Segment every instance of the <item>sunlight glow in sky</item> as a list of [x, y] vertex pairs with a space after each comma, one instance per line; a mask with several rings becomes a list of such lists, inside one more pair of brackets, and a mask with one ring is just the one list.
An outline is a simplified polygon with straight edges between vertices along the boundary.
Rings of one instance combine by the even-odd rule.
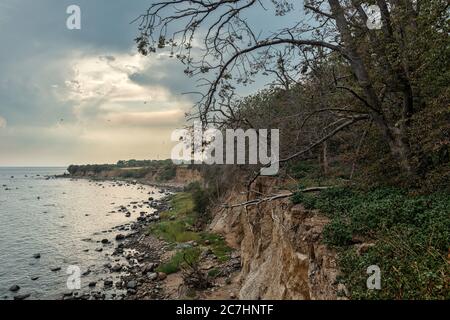
[[[44, 166], [92, 163], [113, 163], [122, 159], [168, 159], [173, 144], [170, 140], [171, 132], [183, 126], [185, 113], [192, 107], [195, 98], [182, 93], [194, 90], [196, 83], [183, 75], [184, 66], [164, 53], [144, 57], [137, 54], [133, 39], [137, 36], [137, 25], [129, 23], [147, 9], [152, 0], [0, 0], [0, 166]], [[66, 26], [66, 8], [73, 4], [80, 5], [82, 16], [82, 30], [68, 30]], [[254, 20], [267, 26], [271, 20], [261, 18], [259, 13], [253, 15]]]

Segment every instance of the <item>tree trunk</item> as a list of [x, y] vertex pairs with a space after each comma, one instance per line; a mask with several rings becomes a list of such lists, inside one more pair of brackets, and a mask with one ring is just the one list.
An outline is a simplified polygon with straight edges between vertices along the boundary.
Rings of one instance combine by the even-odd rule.
[[[411, 165], [410, 158], [411, 153], [407, 140], [405, 127], [407, 124], [400, 120], [400, 124], [401, 129], [388, 124], [388, 122], [384, 116], [381, 103], [375, 90], [366, 67], [362, 58], [358, 51], [342, 7], [339, 0], [328, 0], [331, 8], [332, 14], [336, 21], [336, 25], [344, 43], [345, 50], [349, 59], [352, 71], [364, 93], [367, 101], [367, 106], [375, 124], [379, 127], [389, 146], [391, 153], [398, 162], [400, 169], [408, 176], [413, 175], [414, 171]], [[409, 100], [405, 102], [405, 109], [409, 111]]]
[[323, 169], [324, 175], [328, 175], [329, 171], [328, 154], [328, 144], [329, 143], [325, 142], [323, 144], [323, 152], [322, 150], [323, 156], [322, 155], [323, 165]]

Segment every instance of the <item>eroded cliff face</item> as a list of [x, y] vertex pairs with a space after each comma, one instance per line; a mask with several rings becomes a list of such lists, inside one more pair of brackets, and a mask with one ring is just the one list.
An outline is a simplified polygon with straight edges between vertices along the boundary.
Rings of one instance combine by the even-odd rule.
[[183, 167], [177, 167], [176, 170], [176, 174], [174, 180], [173, 178], [173, 182], [181, 184], [186, 185], [193, 182], [202, 182], [203, 180], [201, 173], [197, 170], [187, 168]]
[[[232, 208], [234, 209], [216, 208], [214, 218], [210, 227], [212, 231], [223, 234], [230, 245], [241, 250], [242, 269], [240, 276], [241, 287], [240, 294], [240, 299], [338, 299], [337, 292], [338, 288], [335, 282], [338, 271], [336, 260], [336, 253], [322, 244], [322, 231], [328, 220], [317, 212], [305, 210], [302, 206], [298, 205], [293, 206], [288, 198], [280, 200], [261, 203], [257, 206]], [[283, 182], [275, 178], [262, 177], [257, 180], [252, 187], [253, 191], [248, 200], [261, 198], [261, 194], [268, 195], [283, 193], [279, 187]], [[245, 203], [248, 199], [243, 190], [236, 189], [230, 191], [222, 202], [229, 204]]]
[[[192, 182], [198, 182], [202, 183], [203, 179], [200, 172], [197, 170], [182, 166], [177, 166], [176, 169], [175, 175], [172, 179], [165, 181], [159, 181], [160, 173], [157, 169], [154, 172], [150, 172], [141, 178], [129, 178], [127, 179], [139, 181], [147, 183], [152, 183], [164, 185], [165, 184], [177, 186], [185, 186]], [[119, 168], [115, 169], [107, 170], [99, 172], [89, 171], [84, 171], [76, 173], [71, 177], [80, 178], [112, 179], [116, 178], [119, 179], [123, 177], [125, 172], [128, 171], [138, 170], [142, 168]]]

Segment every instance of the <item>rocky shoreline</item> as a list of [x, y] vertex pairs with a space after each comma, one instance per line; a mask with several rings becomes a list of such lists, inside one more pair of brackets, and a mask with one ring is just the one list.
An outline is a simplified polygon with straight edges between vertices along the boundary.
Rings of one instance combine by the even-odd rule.
[[[149, 231], [165, 223], [176, 223], [175, 212], [171, 202], [174, 197], [184, 194], [182, 185], [166, 183], [163, 185], [149, 181], [125, 179], [98, 179], [90, 177], [75, 177], [65, 175], [61, 176], [43, 176], [44, 179], [68, 178], [76, 180], [87, 180], [91, 184], [100, 188], [111, 187], [132, 187], [144, 194], [140, 200], [121, 200], [121, 203], [112, 203], [111, 211], [101, 212], [107, 218], [117, 214], [133, 220], [94, 233], [79, 240], [86, 244], [82, 251], [98, 257], [97, 262], [81, 270], [81, 289], [75, 290], [65, 289], [65, 282], [61, 290], [46, 298], [54, 300], [149, 300], [190, 298], [189, 299], [233, 299], [237, 297], [239, 286], [237, 276], [241, 267], [239, 254], [227, 247], [226, 258], [222, 252], [216, 253], [218, 242], [222, 250], [226, 240], [221, 236], [210, 234], [204, 230], [191, 226], [188, 232], [197, 235], [196, 241], [192, 240], [170, 241]], [[184, 268], [175, 271], [163, 272], [165, 266], [178, 254], [191, 249], [199, 253], [195, 274], [187, 275]], [[18, 300], [33, 299], [34, 293], [13, 283], [9, 289], [10, 295], [3, 297]], [[65, 271], [65, 264], [49, 265], [49, 273], [60, 274]], [[201, 275], [203, 281], [201, 285], [193, 284], [189, 277]], [[32, 258], [37, 261], [41, 261], [41, 253], [34, 253]], [[34, 275], [29, 275], [32, 281], [40, 279]], [[146, 186], [155, 187], [146, 191]], [[202, 238], [206, 234], [210, 238]]]
[[[104, 245], [114, 246], [114, 250], [111, 256], [111, 262], [104, 265], [107, 274], [98, 280], [89, 283], [89, 291], [76, 291], [64, 293], [60, 299], [67, 300], [146, 300], [177, 299], [185, 297], [189, 294], [190, 290], [184, 283], [184, 275], [180, 272], [168, 275], [157, 270], [160, 265], [170, 259], [179, 248], [201, 247], [202, 252], [201, 261], [201, 267], [206, 273], [214, 269], [218, 274], [206, 287], [196, 291], [196, 298], [209, 299], [234, 299], [237, 295], [237, 272], [240, 268], [240, 257], [236, 252], [230, 253], [230, 259], [224, 263], [219, 261], [210, 249], [204, 247], [195, 241], [177, 244], [169, 243], [148, 232], [150, 227], [160, 222], [161, 218], [160, 214], [171, 210], [170, 197], [181, 190], [180, 186], [167, 186], [163, 188], [152, 184], [133, 181], [118, 182], [115, 183], [152, 185], [160, 189], [164, 196], [160, 199], [155, 199], [150, 192], [148, 200], [119, 205], [111, 214], [123, 214], [129, 218], [131, 211], [141, 213], [135, 221], [113, 228], [118, 232], [113, 240], [105, 238], [100, 242]], [[82, 276], [90, 274], [88, 269]], [[103, 252], [99, 247], [98, 252]]]
[[[133, 299], [142, 281], [136, 275], [152, 273], [159, 264], [161, 254], [165, 251], [166, 244], [156, 239], [151, 243], [147, 243], [144, 249], [141, 244], [141, 240], [150, 224], [155, 223], [160, 220], [159, 213], [170, 208], [167, 201], [169, 196], [180, 190], [175, 187], [167, 187], [159, 191], [164, 194], [164, 198], [157, 200], [152, 197], [153, 192], [148, 194], [148, 200], [130, 202], [118, 205], [116, 210], [109, 212], [109, 214], [122, 214], [129, 218], [132, 212], [139, 212], [139, 216], [135, 221], [117, 226], [110, 230], [105, 230], [105, 234], [115, 232], [116, 234], [112, 239], [104, 238], [100, 242], [103, 246], [94, 250], [101, 254], [104, 246], [114, 246], [114, 250], [110, 257], [111, 262], [104, 265], [105, 274], [96, 281], [90, 281], [88, 285], [89, 291], [74, 290], [63, 293], [60, 299], [65, 300], [116, 300]], [[138, 184], [129, 181], [115, 182], [120, 185]], [[82, 275], [81, 281], [90, 274], [92, 270], [86, 270]], [[152, 294], [152, 299], [161, 297]], [[93, 239], [83, 239], [88, 243]], [[101, 184], [98, 180], [93, 182]], [[21, 298], [17, 295], [16, 299]], [[162, 275], [156, 275], [162, 278]]]

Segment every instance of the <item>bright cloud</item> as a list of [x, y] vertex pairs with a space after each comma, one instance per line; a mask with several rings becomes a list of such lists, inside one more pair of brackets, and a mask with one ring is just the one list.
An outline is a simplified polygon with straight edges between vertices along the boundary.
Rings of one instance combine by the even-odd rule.
[[175, 127], [180, 124], [184, 117], [183, 111], [179, 110], [170, 110], [172, 111], [152, 112], [121, 112], [106, 114], [101, 117], [112, 125], [125, 126], [137, 126], [160, 127]]
[[6, 119], [0, 116], [0, 128], [4, 128], [6, 127], [7, 123]]
[[151, 60], [143, 56], [136, 53], [137, 54], [123, 54], [112, 56], [94, 56], [77, 58], [72, 62], [74, 77], [66, 81], [66, 85], [69, 89], [69, 93], [68, 98], [79, 102], [95, 99], [106, 99], [111, 102], [165, 102], [172, 98], [166, 88], [156, 86], [150, 87], [142, 86], [130, 80], [130, 76], [151, 69]]

